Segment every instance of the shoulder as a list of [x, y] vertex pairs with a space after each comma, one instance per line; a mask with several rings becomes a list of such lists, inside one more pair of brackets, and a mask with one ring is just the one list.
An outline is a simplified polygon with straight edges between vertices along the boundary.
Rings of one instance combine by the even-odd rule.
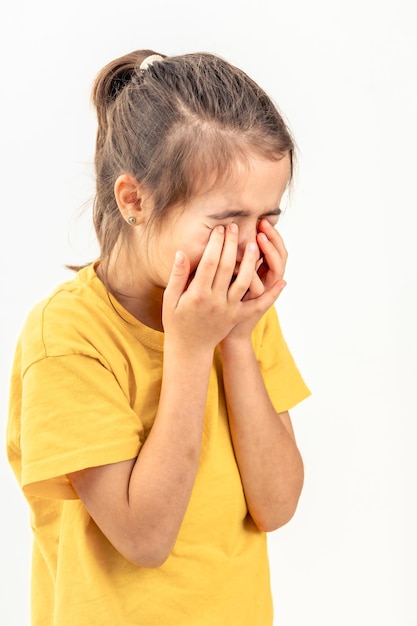
[[105, 298], [105, 290], [96, 275], [92, 265], [81, 270], [72, 279], [57, 286], [50, 296], [37, 303], [31, 310], [27, 316], [20, 337], [20, 342], [23, 362], [28, 366], [35, 361], [51, 356], [60, 356], [85, 352], [94, 342], [94, 337], [102, 333], [109, 324], [109, 305]]

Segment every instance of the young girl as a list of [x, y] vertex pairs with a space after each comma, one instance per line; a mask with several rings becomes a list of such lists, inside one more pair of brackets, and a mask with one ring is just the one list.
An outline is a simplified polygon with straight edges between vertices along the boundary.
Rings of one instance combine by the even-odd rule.
[[33, 531], [32, 613], [34, 626], [222, 626], [271, 626], [273, 619], [265, 534], [287, 523], [295, 512], [303, 481], [303, 467], [287, 410], [310, 394], [282, 337], [274, 304], [282, 290], [287, 253], [276, 228], [282, 195], [292, 180], [293, 142], [284, 122], [266, 94], [244, 73], [216, 56], [196, 53], [169, 58], [144, 49], [114, 60], [99, 73], [92, 92], [98, 116], [95, 164], [97, 179], [94, 222], [100, 246], [100, 259], [82, 269], [30, 312], [18, 344], [12, 377], [8, 443], [8, 457], [30, 506]]

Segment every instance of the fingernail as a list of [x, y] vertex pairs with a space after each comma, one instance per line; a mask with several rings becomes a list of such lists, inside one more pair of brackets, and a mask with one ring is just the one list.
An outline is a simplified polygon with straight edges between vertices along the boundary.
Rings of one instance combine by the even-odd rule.
[[219, 225], [218, 227], [217, 225], [217, 231], [222, 234], [224, 233], [225, 229], [223, 225]]
[[177, 265], [182, 265], [184, 262], [184, 255], [181, 251], [177, 251], [175, 257], [175, 261]]
[[237, 224], [233, 223], [232, 222], [229, 226], [229, 228], [230, 232], [235, 233], [239, 232], [238, 231], [238, 227]]
[[267, 236], [263, 233], [259, 233], [258, 235], [259, 239], [261, 239], [263, 241], [267, 242], [268, 240]]
[[257, 243], [251, 242], [249, 244], [249, 251], [253, 253], [258, 251], [258, 248], [256, 244]]

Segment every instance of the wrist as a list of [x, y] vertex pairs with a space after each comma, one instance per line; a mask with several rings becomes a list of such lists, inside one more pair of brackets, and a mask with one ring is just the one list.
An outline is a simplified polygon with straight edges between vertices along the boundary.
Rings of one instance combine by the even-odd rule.
[[164, 340], [164, 361], [169, 360], [180, 366], [186, 363], [195, 366], [202, 366], [207, 365], [211, 367], [212, 361], [213, 361], [214, 349], [198, 342], [190, 341], [191, 340], [186, 341], [165, 335]]
[[230, 354], [244, 358], [248, 356], [253, 354], [253, 348], [251, 335], [234, 335], [231, 333], [220, 342], [219, 347], [220, 354], [224, 357]]

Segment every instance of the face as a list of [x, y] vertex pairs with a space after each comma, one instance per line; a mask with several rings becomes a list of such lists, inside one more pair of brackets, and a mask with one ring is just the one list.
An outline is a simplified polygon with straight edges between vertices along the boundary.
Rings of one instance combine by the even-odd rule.
[[239, 244], [236, 262], [237, 270], [246, 246], [250, 242], [255, 242], [258, 226], [261, 219], [266, 219], [275, 227], [281, 214], [280, 203], [290, 177], [290, 158], [286, 156], [279, 161], [272, 161], [255, 157], [249, 158], [249, 165], [237, 164], [234, 175], [208, 192], [195, 196], [186, 205], [174, 210], [163, 224], [154, 231], [149, 240], [147, 260], [148, 276], [155, 286], [165, 287], [170, 275], [176, 251], [181, 250], [189, 257], [192, 271], [196, 269], [214, 227], [221, 224], [225, 226], [233, 222], [239, 226]]

